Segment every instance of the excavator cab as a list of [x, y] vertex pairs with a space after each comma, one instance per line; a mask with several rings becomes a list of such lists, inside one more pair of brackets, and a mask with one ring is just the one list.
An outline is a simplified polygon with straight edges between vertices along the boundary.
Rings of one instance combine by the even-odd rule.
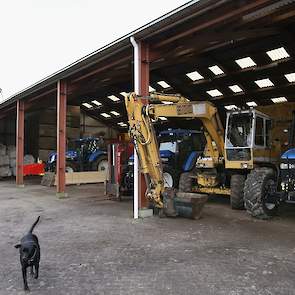
[[227, 114], [225, 137], [225, 169], [253, 169], [254, 165], [254, 162], [270, 162], [270, 152], [271, 146], [270, 139], [271, 121], [268, 116], [254, 109], [248, 110], [232, 111]]

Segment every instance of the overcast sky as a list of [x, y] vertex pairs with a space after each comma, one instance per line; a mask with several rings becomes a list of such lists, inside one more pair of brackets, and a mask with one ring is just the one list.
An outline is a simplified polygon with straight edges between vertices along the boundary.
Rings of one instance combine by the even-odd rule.
[[182, 5], [189, 0], [151, 0], [147, 1], [139, 0], [109, 1], [95, 0], [0, 0], [0, 85], [4, 99], [8, 97], [87, 54], [109, 43], [117, 38]]

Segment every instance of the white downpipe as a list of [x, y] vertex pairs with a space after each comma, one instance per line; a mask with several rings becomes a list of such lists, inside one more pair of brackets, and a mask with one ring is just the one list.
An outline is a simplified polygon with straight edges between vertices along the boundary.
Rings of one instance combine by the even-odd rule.
[[139, 162], [137, 152], [135, 148], [134, 149], [134, 197], [134, 219], [138, 219], [139, 208], [139, 201], [138, 203], [139, 195]]
[[[138, 203], [139, 197], [139, 162], [137, 152], [135, 148], [134, 149], [134, 200], [134, 207], [133, 211], [134, 215], [134, 219], [138, 219], [139, 205], [139, 201]], [[134, 90], [136, 94], [139, 94], [139, 83], [140, 83], [139, 79], [140, 79], [139, 75], [140, 71], [139, 66], [139, 48], [138, 44], [135, 40], [134, 37], [131, 37], [130, 40], [134, 48]]]
[[134, 88], [135, 88], [134, 90], [136, 94], [139, 94], [140, 77], [139, 76], [140, 71], [139, 66], [139, 46], [137, 42], [135, 41], [134, 37], [131, 37], [130, 40], [134, 48]]

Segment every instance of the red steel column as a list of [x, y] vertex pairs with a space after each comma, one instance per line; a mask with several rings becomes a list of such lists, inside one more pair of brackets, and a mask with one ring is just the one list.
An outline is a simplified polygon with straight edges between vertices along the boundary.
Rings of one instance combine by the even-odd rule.
[[[149, 95], [149, 84], [150, 80], [149, 69], [149, 45], [143, 42], [138, 42], [139, 55], [138, 56], [139, 59], [138, 64], [138, 68], [139, 84], [138, 95], [146, 96]], [[140, 174], [139, 185], [140, 190], [139, 205], [139, 209], [147, 208], [148, 206], [148, 201], [145, 196], [145, 193], [147, 188], [144, 176], [143, 174]]]
[[139, 77], [140, 81], [139, 86], [139, 95], [148, 96], [149, 94], [149, 84], [150, 80], [149, 69], [149, 48], [148, 44], [141, 42], [139, 44], [139, 60], [140, 58], [139, 65], [139, 72], [140, 70]]
[[20, 186], [24, 185], [23, 169], [24, 161], [24, 101], [22, 100], [18, 100], [17, 103], [17, 112], [16, 133], [16, 185]]
[[61, 195], [65, 193], [65, 168], [66, 138], [66, 119], [67, 97], [67, 83], [63, 80], [59, 80], [57, 84], [57, 165], [56, 169], [57, 173], [57, 194]]

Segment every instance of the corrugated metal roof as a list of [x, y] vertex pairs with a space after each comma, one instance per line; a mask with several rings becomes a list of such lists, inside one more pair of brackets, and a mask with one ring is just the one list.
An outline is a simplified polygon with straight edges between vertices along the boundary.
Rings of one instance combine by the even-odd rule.
[[[154, 53], [158, 52], [162, 58], [153, 63], [150, 85], [159, 91], [163, 91], [163, 87], [159, 86], [158, 82], [163, 80], [167, 82], [173, 90], [192, 98], [205, 97], [216, 100], [209, 95], [207, 91], [217, 89], [224, 95], [215, 101], [218, 105], [244, 104], [248, 102], [267, 104], [274, 97], [286, 96], [289, 102], [294, 100], [289, 94], [289, 90], [295, 83], [286, 84], [286, 79], [282, 78], [285, 74], [293, 73], [294, 55], [294, 50], [289, 37], [294, 21], [293, 17], [295, 9], [294, 0], [259, 0], [255, 1], [211, 0], [194, 0], [149, 23], [80, 59], [66, 67], [12, 96], [0, 105], [0, 109], [6, 108], [5, 112], [10, 111], [15, 107], [12, 103], [19, 99], [28, 98], [35, 100], [44, 95], [55, 91], [57, 81], [61, 79], [67, 79], [72, 86], [78, 85], [80, 94], [72, 93], [74, 103], [88, 102], [96, 98], [101, 98], [104, 106], [103, 112], [118, 111], [120, 108], [102, 97], [114, 94], [118, 94], [122, 91], [130, 91], [132, 51], [130, 40], [131, 36], [153, 45]], [[268, 77], [274, 80], [275, 87], [265, 88], [256, 90], [254, 81]], [[124, 62], [124, 69], [116, 71], [117, 76], [113, 76], [112, 71], [105, 69]], [[216, 65], [220, 66], [224, 74], [217, 75], [209, 69]], [[252, 57], [254, 64], [238, 67], [237, 61], [248, 61]], [[188, 74], [197, 71], [203, 79], [189, 79]], [[235, 93], [228, 86], [239, 85], [243, 91]], [[273, 55], [283, 46], [290, 57], [286, 58], [286, 53], [280, 50], [280, 54]], [[248, 15], [256, 16], [252, 22], [244, 18]], [[76, 82], [86, 78], [87, 83]], [[85, 100], [81, 100], [79, 95], [85, 95]], [[90, 88], [91, 94], [88, 101], [87, 97]], [[98, 71], [105, 71], [101, 76]], [[279, 7], [272, 5], [278, 3]], [[123, 75], [126, 79], [123, 83]], [[235, 100], [239, 95], [239, 101]]]
[[31, 94], [55, 83], [60, 79], [64, 79], [98, 62], [116, 54], [128, 48], [132, 48], [129, 40], [132, 35], [138, 40], [143, 40], [153, 35], [157, 34], [165, 29], [170, 28], [188, 20], [190, 18], [196, 16], [196, 13], [204, 13], [210, 6], [210, 4], [221, 5], [229, 0], [218, 1], [206, 0], [192, 0], [185, 4], [139, 28], [104, 46], [97, 50], [81, 58], [64, 68], [50, 75], [17, 93], [11, 96], [0, 104], [0, 109], [14, 102], [19, 99], [27, 97]]

